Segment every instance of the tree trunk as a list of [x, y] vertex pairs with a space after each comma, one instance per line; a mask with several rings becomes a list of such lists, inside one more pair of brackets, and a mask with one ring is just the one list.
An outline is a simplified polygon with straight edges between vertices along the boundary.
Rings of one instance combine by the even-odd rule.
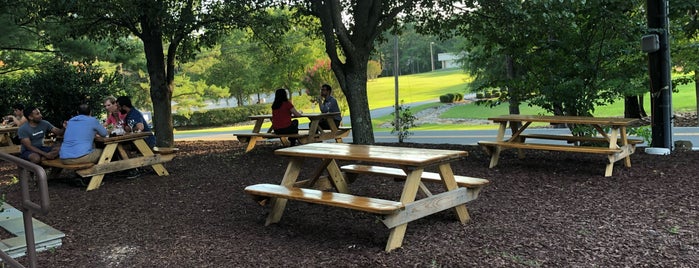
[[345, 71], [345, 84], [342, 88], [343, 92], [347, 98], [350, 114], [352, 129], [353, 143], [358, 144], [371, 144], [375, 143], [372, 124], [366, 91], [367, 89], [366, 64], [364, 64], [364, 68], [357, 66], [350, 71]]
[[174, 144], [174, 139], [171, 106], [172, 90], [174, 86], [173, 79], [168, 79], [161, 32], [157, 27], [151, 27], [149, 30], [144, 28], [142, 38], [150, 81], [150, 93], [153, 104], [153, 125], [156, 136], [156, 145], [160, 147], [172, 147]]
[[[519, 98], [517, 97], [516, 90], [508, 86], [509, 104], [509, 114], [520, 114], [519, 104], [520, 104]], [[507, 55], [505, 58], [506, 61], [505, 66], [507, 74], [508, 79], [514, 79], [516, 75], [514, 68], [514, 62], [511, 56]], [[521, 127], [521, 122], [510, 122], [510, 128], [513, 134]]]
[[638, 103], [641, 101], [638, 96], [627, 96], [625, 97], [624, 106], [624, 117], [627, 118], [642, 118], [641, 113], [641, 104], [643, 103]]

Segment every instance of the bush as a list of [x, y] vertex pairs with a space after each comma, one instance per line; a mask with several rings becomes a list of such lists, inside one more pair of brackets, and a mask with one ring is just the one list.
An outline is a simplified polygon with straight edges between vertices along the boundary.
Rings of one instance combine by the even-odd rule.
[[[93, 116], [98, 118], [105, 112], [102, 103], [104, 97], [110, 95], [116, 95], [120, 92], [118, 74], [107, 75], [98, 67], [85, 63], [76, 65], [60, 62], [53, 62], [35, 73], [24, 75], [17, 80], [4, 80], [0, 85], [6, 88], [9, 97], [0, 104], [5, 105], [11, 105], [15, 103], [22, 103], [25, 107], [34, 106], [40, 109], [44, 119], [50, 122], [55, 126], [61, 128], [63, 120], [67, 120], [77, 113], [78, 106], [83, 103], [89, 103]], [[0, 111], [4, 113], [8, 111]]]
[[483, 99], [485, 96], [486, 95], [482, 92], [478, 92], [477, 94], [476, 92], [476, 98], [479, 99]]
[[452, 102], [451, 99], [451, 97], [446, 95], [441, 95], [439, 98], [441, 103], [448, 103]]
[[230, 125], [241, 122], [248, 121], [248, 116], [252, 115], [269, 114], [271, 113], [271, 106], [268, 104], [257, 104], [245, 106], [228, 108], [215, 109], [204, 111], [196, 111], [188, 118], [182, 115], [173, 114], [173, 127], [209, 127]]
[[455, 101], [462, 101], [464, 97], [463, 94], [459, 93], [455, 93]]

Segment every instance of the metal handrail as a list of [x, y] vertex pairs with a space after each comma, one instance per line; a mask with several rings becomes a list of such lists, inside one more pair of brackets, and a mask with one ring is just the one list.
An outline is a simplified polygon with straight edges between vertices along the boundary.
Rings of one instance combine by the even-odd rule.
[[[22, 203], [20, 209], [23, 213], [23, 218], [27, 250], [27, 258], [29, 262], [29, 267], [38, 267], [34, 232], [33, 228], [32, 219], [34, 214], [44, 215], [48, 213], [49, 209], [49, 200], [47, 180], [47, 176], [45, 170], [40, 166], [12, 155], [0, 152], [0, 159], [6, 161], [16, 164], [18, 166], [22, 197]], [[34, 177], [38, 186], [39, 200], [39, 204], [32, 202], [29, 190], [29, 180]], [[4, 252], [0, 250], [0, 258], [12, 267], [25, 267]]]

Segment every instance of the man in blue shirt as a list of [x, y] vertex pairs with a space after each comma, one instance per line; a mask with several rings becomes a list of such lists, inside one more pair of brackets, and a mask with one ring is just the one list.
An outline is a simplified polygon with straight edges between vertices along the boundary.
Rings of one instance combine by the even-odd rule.
[[[327, 84], [321, 85], [321, 96], [320, 109], [322, 113], [340, 112], [340, 110], [336, 99], [332, 95], [332, 88]], [[343, 117], [339, 114], [333, 117], [336, 127], [339, 127]], [[327, 130], [331, 129], [327, 121], [323, 120], [323, 121], [319, 122], [319, 126], [323, 129]]]
[[95, 118], [91, 116], [90, 108], [88, 104], [81, 104], [78, 109], [78, 115], [70, 119], [67, 124], [62, 145], [59, 154], [62, 163], [67, 164], [90, 163], [97, 163], [102, 153], [102, 149], [94, 148], [94, 139], [96, 135], [106, 137], [108, 133], [105, 127]]
[[[124, 120], [127, 125], [125, 128], [126, 131], [132, 132], [151, 131], [151, 129], [140, 111], [134, 108], [131, 101], [129, 97], [125, 96], [122, 96], [117, 98], [116, 104], [122, 114], [127, 114]], [[155, 146], [156, 141], [154, 134], [144, 139], [151, 148]], [[133, 124], [133, 129], [128, 125]]]
[[55, 159], [59, 153], [59, 146], [52, 147], [44, 146], [44, 139], [49, 132], [53, 133], [58, 136], [64, 134], [64, 129], [57, 128], [43, 118], [39, 110], [36, 107], [30, 106], [24, 109], [24, 115], [27, 119], [27, 122], [18, 128], [18, 136], [21, 142], [21, 146], [20, 157], [24, 159], [38, 164], [44, 159]]

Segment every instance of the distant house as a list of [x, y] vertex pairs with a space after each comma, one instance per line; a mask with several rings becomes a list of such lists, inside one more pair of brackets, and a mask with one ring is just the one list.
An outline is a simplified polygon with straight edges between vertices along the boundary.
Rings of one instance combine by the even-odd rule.
[[457, 54], [451, 53], [439, 53], [438, 56], [438, 61], [441, 62], [441, 68], [444, 69], [453, 68], [457, 68], [461, 67], [461, 62], [457, 62], [467, 54], [463, 51]]

